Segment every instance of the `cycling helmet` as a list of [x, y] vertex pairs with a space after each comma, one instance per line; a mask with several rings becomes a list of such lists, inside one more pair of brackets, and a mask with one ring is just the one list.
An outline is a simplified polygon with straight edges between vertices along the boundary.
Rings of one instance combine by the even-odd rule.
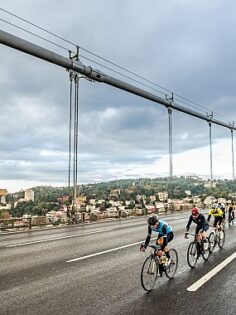
[[160, 219], [156, 216], [151, 216], [153, 217], [149, 217], [147, 221], [149, 225], [153, 225], [152, 226], [156, 224], [159, 220]]
[[196, 207], [194, 207], [191, 211], [192, 215], [198, 215], [199, 213], [199, 209]]

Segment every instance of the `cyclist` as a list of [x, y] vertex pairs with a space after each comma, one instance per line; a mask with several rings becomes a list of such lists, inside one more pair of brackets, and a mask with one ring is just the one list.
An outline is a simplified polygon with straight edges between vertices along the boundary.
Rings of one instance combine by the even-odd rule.
[[185, 236], [186, 238], [192, 222], [193, 222], [197, 225], [196, 228], [195, 232], [196, 236], [200, 233], [203, 240], [206, 238], [206, 232], [209, 228], [209, 225], [204, 215], [200, 213], [199, 209], [196, 207], [195, 207], [191, 210], [191, 214], [188, 221], [186, 228]]
[[234, 206], [233, 202], [229, 205], [228, 212], [228, 217], [229, 225], [232, 221], [233, 222], [235, 215], [234, 210]]
[[223, 215], [223, 220], [225, 220], [225, 205], [223, 203], [219, 202], [218, 205], [218, 207], [221, 211], [222, 209]]
[[224, 214], [222, 210], [220, 208], [212, 206], [212, 209], [208, 212], [208, 216], [207, 221], [209, 223], [212, 215], [213, 216], [215, 217], [213, 225], [215, 227], [218, 225], [216, 224], [221, 224], [222, 221], [223, 223], [223, 218]]
[[144, 252], [146, 248], [150, 241], [152, 232], [153, 231], [158, 233], [158, 237], [157, 238], [156, 243], [161, 245], [161, 249], [158, 252], [158, 256], [161, 257], [163, 253], [164, 249], [168, 260], [169, 261], [170, 257], [169, 252], [166, 247], [166, 249], [165, 249], [166, 245], [173, 239], [174, 235], [172, 229], [172, 227], [166, 222], [162, 220], [159, 220], [158, 216], [154, 215], [156, 216], [149, 217], [147, 221], [148, 225], [148, 233], [144, 244], [141, 245], [140, 250]]

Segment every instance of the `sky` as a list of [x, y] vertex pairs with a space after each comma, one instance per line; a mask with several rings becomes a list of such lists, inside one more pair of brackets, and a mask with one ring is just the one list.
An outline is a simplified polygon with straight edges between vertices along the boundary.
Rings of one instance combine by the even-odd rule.
[[[174, 92], [174, 102], [205, 115], [213, 112], [216, 119], [228, 124], [236, 120], [236, 75], [236, 45], [235, 36], [236, 22], [235, 15], [236, 5], [235, 1], [205, 0], [194, 1], [186, 0], [170, 1], [151, 0], [147, 1], [131, 0], [71, 0], [69, 4], [63, 1], [29, 0], [18, 0], [4, 1], [0, 0], [0, 7], [70, 41], [72, 45], [26, 23], [0, 9], [0, 29], [49, 49], [68, 58], [68, 50], [75, 51], [77, 45], [85, 49], [80, 49], [80, 61], [86, 65], [165, 98], [166, 91], [138, 77], [143, 77], [152, 82]], [[68, 72], [62, 68], [0, 44], [0, 187], [12, 192], [40, 185], [68, 186], [69, 81]], [[78, 183], [92, 183], [124, 178], [157, 177], [169, 175], [169, 159], [168, 116], [166, 108], [160, 105], [104, 84], [81, 79], [79, 91], [79, 136], [78, 159]], [[173, 175], [198, 175], [205, 178], [210, 178], [209, 128], [207, 122], [173, 110]], [[217, 125], [212, 125], [213, 178], [232, 178], [231, 134], [230, 130]], [[34, 36], [6, 23], [9, 22], [56, 43], [64, 48], [59, 47]], [[135, 76], [115, 66], [115, 63], [139, 76]], [[112, 62], [108, 63], [88, 52], [93, 53]], [[195, 102], [195, 104], [186, 101], [177, 96], [183, 97]], [[118, 72], [127, 75], [122, 77]]]

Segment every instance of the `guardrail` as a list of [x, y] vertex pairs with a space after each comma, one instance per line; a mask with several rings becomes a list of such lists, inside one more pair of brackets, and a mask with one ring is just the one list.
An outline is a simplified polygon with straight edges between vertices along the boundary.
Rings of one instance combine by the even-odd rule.
[[138, 217], [145, 216], [153, 214], [164, 214], [176, 212], [189, 211], [190, 207], [185, 207], [185, 208], [169, 210], [168, 212], [164, 210], [160, 211], [161, 210], [156, 209], [156, 211], [147, 211], [139, 209], [134, 209], [128, 214], [125, 212], [119, 211], [116, 213], [102, 213], [98, 214], [85, 212], [80, 213], [76, 216], [69, 218], [58, 218], [56, 221], [55, 218], [43, 216], [23, 218], [22, 217], [18, 218], [0, 219], [0, 231], [5, 231], [15, 229], [27, 229], [31, 230], [34, 227], [40, 227], [64, 225], [68, 225], [82, 223], [86, 222], [103, 221], [109, 219], [124, 219], [130, 217]]
[[31, 230], [33, 226], [34, 227], [41, 227], [49, 225], [58, 225], [59, 223], [63, 223], [63, 221], [57, 222], [59, 221], [53, 222], [51, 222], [48, 217], [44, 216], [40, 216], [38, 217], [18, 218], [0, 219], [0, 230], [5, 230], [19, 228], [17, 229], [23, 228], [27, 228]]

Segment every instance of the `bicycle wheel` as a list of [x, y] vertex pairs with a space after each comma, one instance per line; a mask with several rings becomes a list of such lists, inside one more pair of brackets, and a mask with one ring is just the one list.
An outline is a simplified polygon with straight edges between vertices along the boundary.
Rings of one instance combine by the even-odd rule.
[[202, 256], [205, 261], [207, 261], [210, 255], [210, 247], [208, 238], [207, 237], [203, 243], [203, 245]]
[[143, 264], [141, 272], [141, 283], [144, 290], [148, 292], [152, 290], [155, 284], [156, 279], [158, 274], [157, 264], [155, 259], [153, 255], [147, 257]]
[[194, 241], [190, 243], [188, 248], [187, 255], [187, 259], [188, 265], [192, 268], [194, 268], [196, 265], [198, 258], [199, 258], [197, 246], [196, 241], [195, 243]]
[[177, 270], [178, 264], [178, 255], [176, 250], [174, 249], [170, 249], [169, 252], [170, 257], [168, 266], [165, 266], [165, 273], [168, 278], [171, 279], [174, 277]]
[[218, 237], [218, 245], [220, 249], [222, 249], [224, 245], [225, 241], [225, 232], [224, 231], [220, 231]]
[[215, 233], [213, 232], [212, 231], [209, 235], [208, 239], [209, 241], [209, 250], [210, 254], [212, 253], [215, 247]]

